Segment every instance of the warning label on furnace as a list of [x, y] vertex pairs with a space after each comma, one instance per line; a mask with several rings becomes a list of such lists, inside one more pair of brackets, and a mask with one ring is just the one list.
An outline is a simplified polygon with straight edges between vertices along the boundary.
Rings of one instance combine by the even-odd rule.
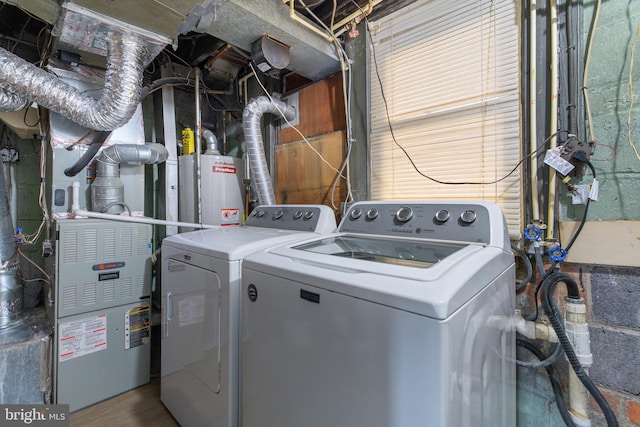
[[58, 328], [58, 352], [59, 362], [69, 360], [99, 351], [107, 350], [107, 314], [102, 314], [95, 317], [86, 318], [59, 323]]
[[150, 306], [140, 306], [132, 308], [125, 313], [125, 349], [133, 348], [150, 343]]

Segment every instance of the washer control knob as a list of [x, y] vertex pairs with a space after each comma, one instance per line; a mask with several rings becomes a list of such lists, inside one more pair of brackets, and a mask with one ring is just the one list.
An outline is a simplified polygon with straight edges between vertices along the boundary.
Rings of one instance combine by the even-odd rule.
[[446, 209], [441, 209], [437, 211], [435, 215], [435, 219], [439, 222], [446, 222], [450, 217], [450, 212]]
[[298, 220], [302, 218], [303, 214], [304, 213], [300, 210], [297, 210], [294, 214], [293, 216], [295, 220]]
[[358, 208], [354, 208], [350, 213], [350, 218], [353, 220], [360, 218], [363, 212], [362, 209]]
[[476, 212], [474, 210], [468, 209], [461, 214], [460, 219], [463, 223], [467, 224], [471, 224], [472, 223], [476, 220], [477, 216]]
[[305, 220], [309, 220], [313, 218], [314, 214], [314, 212], [309, 210], [304, 213], [304, 218]]
[[378, 217], [379, 213], [378, 209], [374, 208], [368, 210], [366, 215], [367, 219], [372, 220], [373, 220]]
[[257, 210], [253, 210], [250, 215], [253, 217], [256, 217], [257, 215]]
[[266, 212], [263, 210], [258, 210], [257, 213], [257, 217], [262, 218], [265, 214]]
[[397, 221], [402, 222], [408, 222], [413, 216], [413, 211], [411, 207], [407, 206], [403, 206], [396, 212], [395, 217]]
[[284, 210], [281, 208], [279, 208], [275, 210], [273, 214], [273, 219], [276, 220], [281, 219], [284, 215]]

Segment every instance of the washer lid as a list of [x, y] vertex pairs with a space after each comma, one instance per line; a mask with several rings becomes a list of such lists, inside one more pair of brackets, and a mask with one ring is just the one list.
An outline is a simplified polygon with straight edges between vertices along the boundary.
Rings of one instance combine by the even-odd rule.
[[[243, 260], [243, 271], [250, 270], [261, 272], [279, 279], [285, 278], [307, 290], [314, 288], [335, 292], [437, 319], [446, 319], [480, 292], [496, 280], [500, 280], [498, 292], [513, 293], [515, 279], [514, 258], [512, 253], [487, 245], [452, 242], [432, 242], [407, 239], [403, 240], [339, 234], [286, 244], [252, 254]], [[353, 245], [350, 251], [345, 249], [347, 244]], [[375, 250], [381, 253], [371, 254], [367, 250]]]
[[406, 240], [384, 239], [369, 237], [345, 235], [336, 236], [295, 246], [292, 249], [359, 260], [417, 268], [429, 268], [455, 252], [459, 251], [466, 245], [451, 243], [437, 243], [419, 240]]

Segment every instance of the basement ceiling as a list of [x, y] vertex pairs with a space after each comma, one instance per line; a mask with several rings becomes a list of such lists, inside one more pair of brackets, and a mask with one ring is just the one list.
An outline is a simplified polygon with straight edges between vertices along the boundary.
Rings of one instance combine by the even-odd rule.
[[[20, 17], [5, 9], [0, 16], [0, 35], [28, 43], [40, 50], [43, 46], [38, 46], [40, 30], [45, 24], [55, 24], [65, 4], [86, 9], [113, 20], [149, 31], [171, 41], [175, 52], [188, 55], [183, 58], [190, 66], [205, 66], [214, 60], [246, 66], [250, 60], [251, 44], [266, 34], [278, 41], [291, 47], [289, 64], [286, 69], [313, 81], [319, 80], [340, 70], [335, 48], [329, 37], [323, 35], [318, 19], [328, 26], [372, 9], [376, 14], [381, 10], [410, 2], [410, 0], [334, 0], [77, 0], [67, 3], [56, 0], [1, 0], [0, 6], [13, 5], [28, 13]], [[85, 53], [86, 64], [98, 65]], [[295, 17], [291, 16], [291, 1], [295, 7]]]

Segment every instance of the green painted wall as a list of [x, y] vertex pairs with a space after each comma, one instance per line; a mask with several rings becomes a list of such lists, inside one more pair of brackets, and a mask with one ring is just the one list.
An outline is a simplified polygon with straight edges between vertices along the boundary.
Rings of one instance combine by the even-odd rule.
[[[633, 103], [630, 128], [627, 122], [632, 97], [629, 88], [630, 66], [632, 62], [632, 48], [640, 19], [640, 0], [608, 0], [602, 2], [593, 45], [587, 84], [593, 119], [594, 131], [597, 143], [595, 153], [592, 158], [600, 185], [599, 201], [590, 204], [588, 220], [640, 220], [640, 194], [637, 189], [640, 185], [640, 158], [636, 156], [627, 139], [627, 131], [631, 129], [633, 143], [640, 154], [640, 46], [636, 49], [633, 59]], [[585, 40], [588, 38], [596, 1], [585, 2], [584, 22]], [[570, 198], [566, 194], [563, 200], [565, 217], [575, 218], [576, 207], [571, 206]], [[589, 173], [583, 181], [587, 183], [590, 179]]]

